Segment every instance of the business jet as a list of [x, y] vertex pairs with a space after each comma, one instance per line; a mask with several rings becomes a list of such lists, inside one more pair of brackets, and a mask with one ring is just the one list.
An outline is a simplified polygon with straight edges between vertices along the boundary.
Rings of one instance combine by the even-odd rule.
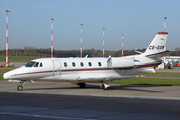
[[23, 66], [5, 73], [4, 73], [3, 77], [9, 81], [16, 81], [21, 82], [17, 89], [22, 92], [25, 81], [41, 80], [62, 81], [70, 81], [77, 82], [80, 87], [83, 88], [86, 86], [86, 83], [98, 82], [101, 83], [100, 87], [105, 90], [109, 89], [110, 85], [109, 86], [108, 81], [118, 80], [127, 78], [140, 77], [136, 74], [143, 72], [154, 73], [155, 71], [153, 67], [157, 66], [157, 65], [161, 64], [161, 57], [169, 54], [173, 52], [173, 51], [166, 50], [166, 44], [168, 33], [166, 32], [158, 32], [150, 44], [145, 52], [138, 55], [127, 56], [121, 57], [112, 57], [110, 56], [106, 58], [88, 58], [87, 56], [84, 58], [45, 58], [35, 59], [29, 62]]

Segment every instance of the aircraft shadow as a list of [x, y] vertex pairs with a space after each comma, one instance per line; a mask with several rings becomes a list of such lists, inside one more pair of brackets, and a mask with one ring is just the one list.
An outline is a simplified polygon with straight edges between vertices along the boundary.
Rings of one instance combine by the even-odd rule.
[[[119, 90], [134, 91], [150, 92], [160, 93], [164, 91], [149, 90], [143, 89], [139, 89], [137, 88], [148, 87], [160, 87], [162, 86], [148, 85], [111, 85], [111, 86], [107, 91]], [[75, 83], [70, 83], [76, 85], [75, 87], [71, 86], [73, 87], [55, 87], [51, 88], [53, 87], [48, 88], [50, 87], [44, 88], [35, 88], [31, 89], [33, 88], [28, 89], [28, 88], [24, 90], [62, 90], [60, 89], [69, 90], [67, 89], [71, 90], [69, 89], [80, 90], [89, 90], [87, 89], [91, 90], [95, 89], [96, 90], [102, 90], [102, 88], [100, 88], [100, 83], [99, 85], [97, 84], [87, 84], [85, 88], [81, 88]], [[106, 91], [105, 89], [104, 91]]]

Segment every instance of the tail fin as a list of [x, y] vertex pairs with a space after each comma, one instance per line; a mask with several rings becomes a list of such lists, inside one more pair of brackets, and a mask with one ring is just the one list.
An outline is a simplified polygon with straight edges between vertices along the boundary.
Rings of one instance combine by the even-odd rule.
[[150, 44], [147, 49], [144, 53], [146, 56], [152, 56], [150, 55], [160, 54], [166, 52], [166, 44], [168, 33], [169, 32], [158, 32]]

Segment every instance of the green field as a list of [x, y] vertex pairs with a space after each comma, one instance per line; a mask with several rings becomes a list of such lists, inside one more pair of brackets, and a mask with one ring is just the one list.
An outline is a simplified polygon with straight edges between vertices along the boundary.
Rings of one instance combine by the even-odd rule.
[[160, 85], [175, 86], [180, 86], [180, 79], [176, 79], [162, 78], [131, 78], [127, 79], [117, 80], [110, 82], [110, 84], [121, 84], [136, 85]]
[[0, 72], [7, 72], [14, 69], [15, 68], [0, 68]]
[[142, 75], [155, 76], [180, 76], [180, 71], [179, 73], [177, 72], [158, 72], [154, 73], [141, 73], [137, 75]]
[[[9, 62], [29, 62], [31, 60], [39, 58], [43, 58], [42, 57], [36, 56], [9, 56], [8, 58]], [[5, 56], [0, 56], [0, 62], [5, 62], [6, 58]]]

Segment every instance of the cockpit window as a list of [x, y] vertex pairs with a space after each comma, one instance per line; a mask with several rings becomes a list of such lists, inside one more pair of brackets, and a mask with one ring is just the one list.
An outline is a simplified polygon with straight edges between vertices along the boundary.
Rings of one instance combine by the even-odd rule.
[[26, 64], [25, 63], [25, 67], [32, 67], [34, 65], [35, 61], [31, 61]]
[[36, 62], [33, 66], [34, 67], [38, 67], [39, 63], [40, 62]]
[[43, 67], [43, 65], [44, 64], [40, 63], [40, 67]]

